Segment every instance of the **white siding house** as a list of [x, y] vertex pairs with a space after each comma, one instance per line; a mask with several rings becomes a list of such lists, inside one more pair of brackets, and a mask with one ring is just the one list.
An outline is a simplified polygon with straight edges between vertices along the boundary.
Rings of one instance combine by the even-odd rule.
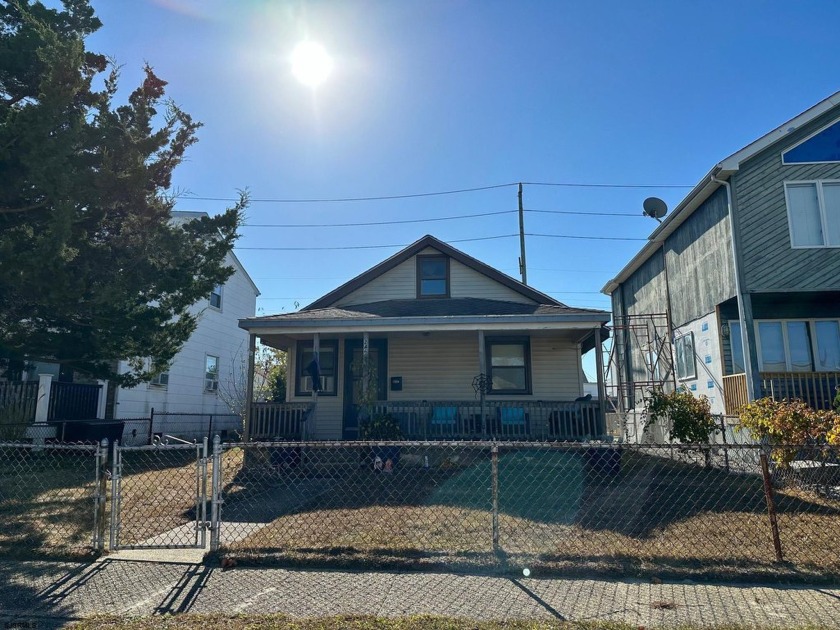
[[[254, 316], [259, 291], [239, 260], [230, 252], [225, 263], [236, 270], [219, 292], [193, 305], [191, 312], [199, 315], [196, 329], [173, 360], [168, 373], [157, 383], [144, 383], [132, 388], [117, 388], [114, 400], [114, 417], [118, 419], [133, 418], [148, 418], [152, 409], [156, 412], [177, 413], [230, 414], [230, 410], [206, 374], [208, 360], [216, 359], [218, 374], [217, 382], [223, 386], [231, 380], [233, 370], [241, 368], [247, 358], [248, 333], [238, 327], [239, 320]], [[123, 360], [120, 364], [120, 371], [128, 371], [127, 363]], [[196, 213], [172, 213], [177, 217]]]

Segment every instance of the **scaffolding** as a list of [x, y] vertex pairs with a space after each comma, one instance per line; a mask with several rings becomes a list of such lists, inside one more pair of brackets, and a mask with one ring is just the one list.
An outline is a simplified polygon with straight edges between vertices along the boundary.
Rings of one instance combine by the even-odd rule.
[[608, 357], [605, 376], [608, 404], [612, 406], [612, 411], [621, 413], [638, 408], [647, 397], [652, 389], [672, 390], [676, 388], [676, 377], [671, 345], [672, 333], [667, 313], [616, 316], [613, 322], [613, 342]]

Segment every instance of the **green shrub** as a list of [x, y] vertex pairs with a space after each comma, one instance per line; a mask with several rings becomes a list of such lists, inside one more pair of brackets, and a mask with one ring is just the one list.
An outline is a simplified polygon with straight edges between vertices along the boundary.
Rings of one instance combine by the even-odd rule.
[[398, 440], [402, 438], [402, 433], [399, 425], [399, 421], [391, 414], [386, 413], [384, 414], [376, 414], [372, 417], [363, 421], [360, 426], [360, 433], [362, 438], [366, 440]]
[[711, 413], [709, 400], [704, 396], [696, 397], [684, 389], [668, 393], [658, 389], [653, 389], [646, 401], [646, 428], [658, 421], [671, 421], [670, 438], [685, 443], [708, 443], [711, 434], [718, 429], [714, 418]]

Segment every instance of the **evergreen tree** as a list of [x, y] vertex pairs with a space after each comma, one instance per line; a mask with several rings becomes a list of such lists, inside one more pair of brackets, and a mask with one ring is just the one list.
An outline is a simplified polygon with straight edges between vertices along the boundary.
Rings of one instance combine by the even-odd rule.
[[[23, 360], [56, 361], [71, 369], [131, 386], [164, 369], [194, 329], [197, 320], [187, 309], [234, 273], [224, 262], [235, 241], [246, 198], [219, 216], [177, 223], [171, 220], [175, 199], [171, 192], [171, 174], [195, 139], [200, 124], [164, 96], [166, 84], [147, 65], [143, 82], [129, 96], [126, 104], [114, 104], [119, 76], [114, 64], [102, 55], [86, 51], [85, 38], [101, 26], [87, 0], [64, 0], [62, 9], [52, 9], [31, 0], [0, 0], [0, 363], [15, 364]], [[133, 359], [131, 373], [119, 375], [114, 372], [116, 359]], [[139, 357], [152, 357], [151, 366], [143, 364]]]

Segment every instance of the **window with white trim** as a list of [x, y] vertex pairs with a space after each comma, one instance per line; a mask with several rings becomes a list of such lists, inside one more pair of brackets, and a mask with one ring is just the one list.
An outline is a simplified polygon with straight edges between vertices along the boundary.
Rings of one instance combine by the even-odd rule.
[[[840, 320], [814, 320], [755, 320], [755, 329], [759, 370], [763, 372], [785, 372], [840, 371]], [[739, 321], [729, 321], [732, 371], [735, 374], [744, 372], [744, 356]]]
[[209, 298], [209, 306], [215, 309], [221, 310], [222, 304], [222, 285], [217, 285], [212, 291]]
[[206, 392], [215, 392], [218, 390], [219, 378], [219, 357], [211, 355], [206, 355], [205, 374], [205, 386], [204, 388]]
[[792, 246], [796, 248], [827, 247], [840, 247], [840, 181], [820, 181], [788, 182], [784, 183], [791, 241]]

